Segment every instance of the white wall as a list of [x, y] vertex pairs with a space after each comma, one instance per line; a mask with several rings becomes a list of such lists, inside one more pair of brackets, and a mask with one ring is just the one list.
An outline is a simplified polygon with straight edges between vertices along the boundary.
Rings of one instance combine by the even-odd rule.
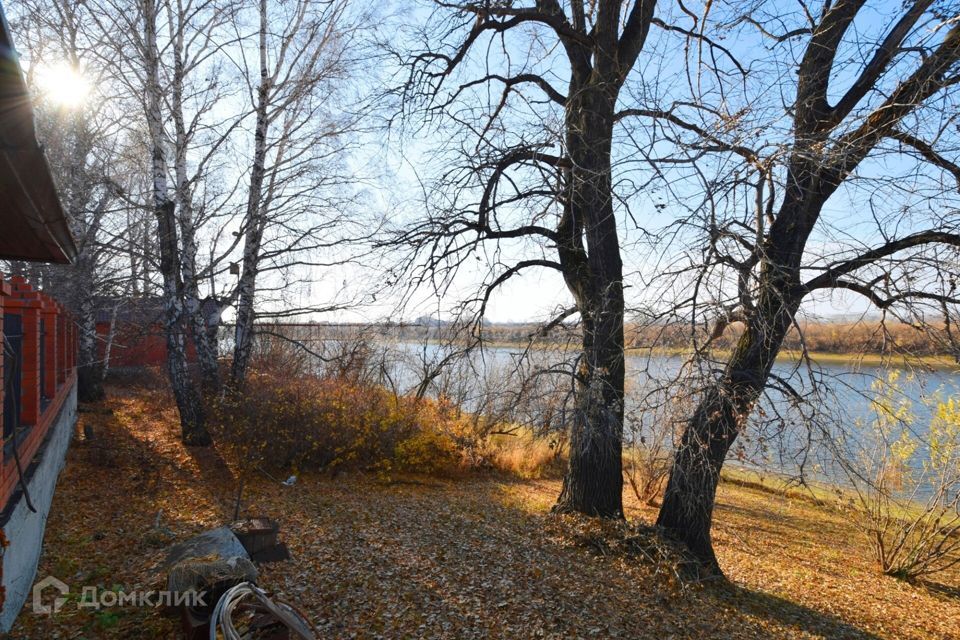
[[8, 518], [2, 527], [9, 544], [3, 555], [2, 562], [3, 572], [2, 583], [6, 590], [6, 596], [0, 616], [0, 632], [7, 632], [25, 603], [29, 602], [41, 551], [44, 531], [58, 476], [64, 465], [66, 453], [72, 438], [77, 418], [76, 384], [74, 384], [38, 453], [38, 464], [30, 474], [27, 483], [30, 499], [37, 511], [33, 513], [28, 509], [22, 494], [11, 505]]

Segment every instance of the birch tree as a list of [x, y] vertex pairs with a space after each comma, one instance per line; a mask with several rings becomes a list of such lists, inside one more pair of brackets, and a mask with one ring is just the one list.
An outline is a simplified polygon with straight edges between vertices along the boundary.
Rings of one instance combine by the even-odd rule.
[[161, 276], [163, 281], [164, 320], [167, 352], [167, 371], [179, 411], [183, 443], [193, 445], [208, 445], [211, 440], [205, 424], [205, 417], [200, 395], [190, 377], [187, 365], [185, 326], [187, 321], [183, 289], [182, 266], [175, 201], [171, 195], [168, 183], [167, 141], [161, 104], [162, 94], [165, 88], [160, 76], [160, 54], [157, 37], [159, 27], [158, 0], [143, 0], [139, 6], [139, 18], [142, 35], [143, 73], [144, 108], [151, 162], [151, 203], [157, 222], [157, 233]]
[[[342, 167], [359, 116], [353, 112], [337, 113], [350, 68], [357, 61], [353, 48], [363, 12], [348, 12], [346, 1], [259, 2], [255, 8], [229, 0], [160, 0], [140, 3], [137, 14], [125, 10], [124, 3], [101, 0], [94, 19], [101, 33], [111, 35], [98, 60], [107, 69], [116, 89], [141, 108], [144, 117], [128, 121], [125, 153], [135, 156], [142, 147], [149, 155], [147, 192], [127, 194], [133, 204], [139, 199], [156, 217], [157, 261], [147, 252], [130, 255], [130, 270], [136, 274], [157, 268], [162, 276], [171, 382], [181, 405], [186, 436], [191, 424], [202, 424], [202, 412], [186, 357], [190, 340], [195, 344], [203, 396], [215, 395], [220, 387], [217, 336], [221, 314], [235, 303], [238, 307], [239, 353], [234, 380], [243, 379], [256, 305], [264, 292], [281, 291], [295, 281], [309, 282], [315, 269], [339, 262], [350, 221], [344, 219], [355, 190]], [[279, 311], [283, 313], [310, 313], [326, 304]], [[232, 281], [232, 270], [243, 263], [239, 281]], [[317, 255], [328, 248], [334, 255], [327, 261]], [[139, 288], [146, 280], [138, 276], [132, 280]], [[134, 225], [130, 237], [142, 231]], [[188, 438], [202, 443], [203, 435]]]
[[[349, 198], [330, 194], [336, 188], [349, 193], [348, 178], [342, 174], [340, 156], [348, 153], [349, 135], [357, 126], [356, 116], [335, 113], [357, 60], [350, 47], [355, 46], [362, 17], [349, 13], [347, 0], [300, 0], [290, 3], [259, 0], [257, 15], [257, 56], [250, 62], [243, 56], [243, 75], [248, 80], [253, 119], [253, 139], [246, 200], [241, 224], [243, 243], [240, 276], [231, 297], [237, 300], [231, 380], [234, 387], [241, 388], [249, 364], [255, 329], [258, 278], [269, 263], [268, 270], [287, 269], [296, 264], [310, 268], [310, 260], [303, 258], [318, 249], [345, 243], [344, 231], [350, 224], [336, 208]], [[271, 231], [289, 239], [275, 248], [264, 244], [265, 234]]]
[[[215, 392], [220, 385], [215, 334], [210, 331], [201, 300], [199, 282], [201, 275], [198, 263], [198, 229], [203, 223], [195, 210], [196, 191], [207, 175], [208, 164], [227, 141], [232, 127], [216, 129], [204, 122], [204, 117], [217, 107], [223, 108], [225, 93], [217, 77], [222, 71], [221, 65], [212, 58], [226, 44], [216, 38], [224, 38], [223, 27], [235, 18], [236, 10], [233, 4], [207, 2], [199, 3], [169, 0], [165, 4], [168, 42], [169, 88], [168, 108], [173, 124], [173, 171], [180, 249], [179, 263], [183, 284], [182, 291], [187, 323], [195, 346], [205, 389]], [[185, 92], [191, 92], [191, 100], [195, 105], [190, 123], [185, 102]], [[195, 170], [191, 172], [188, 164], [191, 152], [197, 144], [204, 146], [194, 157]], [[198, 73], [205, 76], [198, 82], [193, 79]]]
[[[72, 310], [79, 326], [78, 392], [82, 400], [91, 401], [102, 395], [101, 378], [95, 322], [100, 298], [123, 288], [125, 275], [117, 263], [117, 239], [123, 237], [122, 205], [113, 186], [111, 174], [123, 164], [116, 156], [116, 135], [120, 129], [115, 110], [118, 104], [102, 89], [89, 52], [99, 44], [95, 34], [88, 29], [87, 7], [76, 0], [40, 0], [18, 4], [11, 16], [17, 25], [18, 43], [27, 65], [27, 79], [37, 107], [37, 128], [77, 245], [78, 253], [75, 265], [34, 265], [29, 267], [45, 289]], [[73, 90], [87, 95], [61, 96], [62, 89], [51, 85], [58, 81], [74, 80]]]

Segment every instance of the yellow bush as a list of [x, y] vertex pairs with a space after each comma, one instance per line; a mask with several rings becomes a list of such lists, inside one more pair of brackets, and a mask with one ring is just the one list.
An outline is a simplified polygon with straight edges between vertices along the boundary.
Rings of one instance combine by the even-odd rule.
[[400, 471], [430, 474], [435, 475], [451, 475], [459, 469], [462, 457], [455, 443], [450, 437], [432, 430], [423, 430], [397, 444], [394, 451], [395, 468]]
[[955, 398], [943, 398], [940, 392], [921, 399], [931, 413], [926, 429], [917, 424], [918, 417], [901, 384], [899, 372], [890, 372], [887, 377], [878, 379], [873, 385], [874, 397], [872, 401], [873, 421], [859, 422], [861, 449], [843, 464], [859, 507], [853, 511], [857, 522], [872, 544], [876, 559], [884, 573], [910, 579], [950, 569], [960, 563], [960, 520], [957, 516], [960, 505], [960, 406]]
[[382, 388], [341, 379], [306, 377], [287, 379], [274, 374], [261, 373], [252, 375], [244, 393], [231, 395], [221, 400], [214, 410], [214, 430], [219, 442], [224, 443], [245, 463], [276, 469], [292, 469], [350, 467], [366, 468], [392, 456], [397, 444], [415, 434], [421, 421], [421, 402], [395, 397]]
[[468, 468], [492, 468], [524, 478], [554, 476], [562, 473], [561, 440], [542, 438], [525, 429], [516, 429], [513, 435], [490, 435], [491, 427], [483, 418], [466, 414], [448, 401], [398, 396], [380, 386], [341, 376], [287, 376], [275, 369], [262, 369], [251, 372], [244, 393], [228, 395], [213, 408], [212, 430], [217, 441], [245, 468], [261, 468], [279, 473], [301, 470], [361, 469], [375, 471], [386, 476], [393, 472], [449, 476]]

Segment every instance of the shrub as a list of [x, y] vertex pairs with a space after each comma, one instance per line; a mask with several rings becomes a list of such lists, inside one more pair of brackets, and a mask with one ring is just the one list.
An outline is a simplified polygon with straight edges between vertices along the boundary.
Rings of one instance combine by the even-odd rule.
[[245, 392], [226, 396], [215, 406], [213, 425], [215, 436], [246, 464], [271, 469], [309, 469], [370, 468], [395, 456], [398, 445], [421, 433], [421, 424], [434, 424], [443, 417], [431, 408], [431, 402], [396, 396], [377, 386], [339, 378], [303, 376], [290, 379], [273, 372], [251, 372]]
[[452, 438], [431, 429], [425, 429], [398, 443], [395, 448], [393, 458], [394, 468], [399, 471], [407, 472], [424, 473], [432, 475], [447, 476], [454, 474], [460, 467], [462, 456]]
[[652, 506], [656, 505], [663, 492], [672, 464], [675, 439], [682, 430], [693, 408], [689, 397], [672, 393], [672, 389], [664, 388], [654, 394], [640, 390], [635, 391], [634, 405], [639, 407], [625, 414], [625, 443], [623, 455], [624, 474], [637, 499], [644, 504]]
[[[469, 468], [497, 469], [526, 478], [540, 477], [561, 470], [563, 437], [552, 429], [549, 421], [536, 431], [506, 422], [507, 409], [495, 402], [482, 404], [481, 412], [465, 412], [460, 399], [441, 392], [436, 398], [397, 393], [378, 383], [367, 362], [371, 349], [345, 340], [330, 363], [311, 369], [290, 344], [279, 339], [261, 346], [261, 353], [275, 353], [280, 366], [268, 359], [253, 361], [243, 393], [228, 394], [213, 406], [211, 431], [219, 443], [243, 466], [282, 472], [313, 469], [364, 469], [386, 475], [395, 472], [450, 476]], [[355, 365], [337, 364], [341, 355]], [[445, 392], [453, 389], [453, 385], [444, 385]]]
[[630, 486], [636, 497], [640, 502], [649, 506], [656, 506], [658, 500], [662, 494], [671, 466], [671, 459], [666, 452], [648, 447], [644, 444], [638, 447], [630, 447], [624, 453], [624, 473]]
[[862, 447], [854, 459], [844, 464], [855, 495], [857, 521], [871, 542], [877, 562], [884, 573], [907, 579], [942, 571], [960, 563], [960, 402], [953, 398], [944, 400], [938, 393], [925, 401], [932, 411], [926, 433], [916, 429], [917, 418], [911, 402], [903, 395], [898, 371], [874, 383], [873, 420], [860, 426]]

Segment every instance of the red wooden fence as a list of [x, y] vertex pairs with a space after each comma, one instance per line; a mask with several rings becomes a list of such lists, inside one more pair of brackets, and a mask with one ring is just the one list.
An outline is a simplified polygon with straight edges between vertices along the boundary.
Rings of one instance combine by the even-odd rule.
[[[0, 320], [5, 328], [3, 357], [0, 363], [3, 384], [0, 388], [0, 403], [4, 408], [0, 421], [3, 428], [3, 459], [0, 465], [0, 510], [4, 509], [17, 488], [21, 473], [26, 473], [76, 381], [76, 359], [78, 336], [74, 319], [56, 300], [33, 288], [23, 277], [15, 276], [5, 280], [0, 276]], [[16, 468], [18, 457], [21, 469]]]

